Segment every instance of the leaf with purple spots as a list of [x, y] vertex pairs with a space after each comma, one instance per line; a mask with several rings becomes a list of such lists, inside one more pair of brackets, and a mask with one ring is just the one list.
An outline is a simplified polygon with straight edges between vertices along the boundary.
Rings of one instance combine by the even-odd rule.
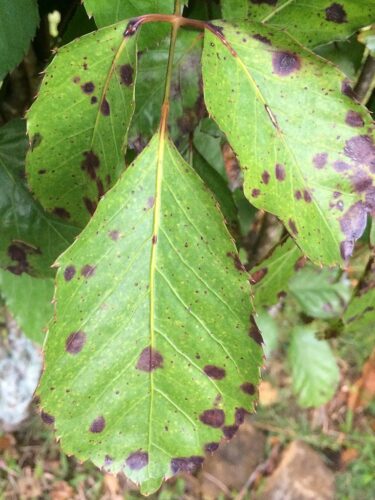
[[[35, 196], [45, 209], [58, 215], [81, 227], [85, 225], [95, 211], [98, 201], [115, 182], [125, 167], [124, 156], [127, 144], [127, 135], [135, 105], [135, 90], [138, 31], [132, 36], [123, 36], [129, 22], [123, 21], [117, 24], [86, 35], [61, 48], [47, 69], [37, 98], [28, 113], [28, 131], [30, 140], [37, 135], [42, 138], [41, 142], [28, 153], [27, 167], [29, 184]], [[125, 85], [120, 81], [123, 67], [128, 67], [127, 73], [133, 76]]]
[[251, 316], [250, 289], [247, 273], [239, 266], [237, 252], [215, 199], [193, 168], [186, 163], [168, 137], [160, 130], [101, 201], [93, 217], [76, 242], [58, 259], [57, 288], [55, 299], [55, 317], [50, 326], [45, 351], [45, 369], [38, 392], [43, 410], [55, 417], [55, 424], [63, 449], [83, 460], [91, 459], [95, 464], [115, 472], [123, 471], [147, 495], [158, 489], [162, 481], [180, 471], [193, 472], [201, 466], [206, 451], [214, 451], [221, 439], [233, 437], [246, 413], [253, 410], [262, 359], [262, 337]]
[[[375, 151], [374, 134], [369, 115], [366, 110], [342, 92], [344, 77], [339, 70], [300, 46], [286, 33], [273, 28], [242, 22], [235, 25], [220, 21], [215, 24], [223, 31], [224, 43], [210, 32], [206, 31], [203, 58], [203, 72], [205, 100], [209, 113], [226, 135], [237, 156], [244, 175], [244, 193], [252, 204], [279, 217], [304, 254], [316, 263], [330, 265], [337, 264], [344, 265], [352, 253], [356, 242], [364, 230], [368, 213], [375, 212]], [[271, 44], [266, 44], [253, 35], [267, 36]]]
[[375, 0], [367, 0], [363, 2], [356, 0], [338, 0], [337, 2], [328, 0], [313, 0], [309, 2], [302, 2], [298, 0], [222, 0], [223, 15], [224, 19], [251, 19], [251, 21], [258, 21], [264, 24], [286, 30], [305, 46], [310, 47], [316, 47], [334, 41], [345, 40], [361, 28], [370, 24], [375, 20]]

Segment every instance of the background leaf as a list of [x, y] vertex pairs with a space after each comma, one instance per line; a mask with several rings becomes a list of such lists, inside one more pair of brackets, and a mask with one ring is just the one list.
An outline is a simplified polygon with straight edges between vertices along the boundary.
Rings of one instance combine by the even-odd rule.
[[9, 269], [16, 274], [28, 273], [37, 276], [51, 276], [55, 273], [50, 267], [58, 255], [68, 247], [78, 232], [78, 228], [49, 214], [45, 213], [41, 206], [33, 198], [28, 190], [24, 179], [25, 157], [27, 148], [26, 125], [24, 121], [16, 119], [0, 128], [0, 231], [1, 235], [0, 244], [0, 267]]
[[[226, 135], [239, 160], [244, 173], [244, 192], [253, 205], [276, 215], [281, 219], [304, 253], [314, 262], [330, 265], [347, 259], [353, 251], [355, 240], [361, 236], [366, 226], [367, 212], [375, 209], [374, 192], [375, 145], [369, 117], [364, 108], [349, 99], [347, 83], [339, 71], [311, 53], [304, 50], [284, 33], [248, 23], [234, 26], [223, 22], [217, 25], [220, 37], [206, 32], [203, 57], [203, 69], [205, 100], [209, 112]], [[226, 46], [219, 38], [225, 36]]]
[[39, 390], [44, 411], [53, 418], [64, 449], [84, 460], [90, 458], [97, 465], [114, 472], [122, 470], [148, 494], [158, 489], [162, 480], [180, 471], [191, 472], [202, 463], [205, 451], [213, 451], [223, 435], [229, 438], [235, 433], [246, 412], [252, 410], [262, 357], [259, 332], [250, 317], [250, 293], [247, 275], [239, 265], [236, 250], [212, 195], [192, 168], [184, 161], [170, 141], [160, 133], [150, 143], [99, 205], [98, 210], [75, 244], [59, 258], [56, 298], [56, 321], [51, 324], [46, 345], [46, 368]]
[[314, 0], [308, 3], [297, 0], [268, 0], [264, 1], [254, 0], [222, 0], [223, 10], [223, 17], [227, 19], [243, 19], [248, 18], [252, 21], [259, 21], [286, 30], [295, 37], [304, 45], [308, 47], [313, 47], [337, 40], [343, 40], [350, 37], [357, 30], [372, 23], [375, 19], [375, 0], [367, 0], [361, 3], [356, 0], [342, 0], [338, 2], [323, 0]]
[[48, 68], [38, 97], [28, 113], [28, 131], [32, 145], [27, 164], [29, 184], [35, 195], [44, 207], [64, 220], [68, 220], [83, 227], [95, 210], [99, 199], [115, 182], [125, 167], [124, 154], [127, 142], [127, 133], [134, 110], [134, 85], [136, 74], [136, 35], [124, 37], [127, 21], [85, 36], [63, 47]]
[[18, 325], [29, 339], [42, 346], [45, 337], [45, 333], [47, 325], [53, 314], [53, 308], [52, 303], [54, 287], [54, 281], [51, 279], [38, 279], [27, 275], [17, 276], [9, 272], [0, 270], [0, 294], [6, 302], [7, 307], [16, 321]]
[[254, 304], [256, 309], [263, 306], [273, 306], [279, 299], [281, 294], [287, 294], [288, 282], [298, 268], [306, 262], [303, 259], [302, 253], [291, 238], [281, 244], [275, 247], [271, 254], [259, 264], [250, 270], [250, 281], [254, 287]]
[[0, 82], [5, 77], [7, 73], [15, 67], [21, 60], [26, 53], [31, 40], [35, 34], [39, 22], [38, 5], [36, 0], [20, 0], [14, 1], [4, 0], [0, 0], [0, 52], [1, 56], [0, 61]]
[[299, 303], [303, 311], [308, 315], [314, 318], [327, 319], [339, 317], [343, 314], [345, 308], [351, 297], [351, 289], [349, 281], [345, 277], [339, 279], [340, 272], [338, 270], [326, 269], [318, 269], [309, 265], [304, 268], [289, 281], [289, 290]]
[[334, 395], [339, 379], [339, 370], [329, 345], [327, 341], [316, 339], [314, 330], [309, 327], [297, 327], [293, 330], [291, 341], [288, 352], [288, 356], [292, 371], [293, 383], [293, 389], [297, 396], [299, 405], [303, 407], [318, 407], [329, 401]]

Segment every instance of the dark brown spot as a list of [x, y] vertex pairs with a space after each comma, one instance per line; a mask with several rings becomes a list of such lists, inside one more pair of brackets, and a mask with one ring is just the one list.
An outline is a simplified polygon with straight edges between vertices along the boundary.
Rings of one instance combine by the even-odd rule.
[[291, 219], [289, 219], [288, 224], [289, 228], [294, 235], [296, 235], [298, 234], [298, 230], [296, 225], [294, 221]]
[[268, 45], [272, 45], [271, 41], [266, 37], [260, 34], [256, 34], [252, 36], [252, 38], [257, 40], [264, 44]]
[[81, 270], [81, 275], [85, 277], [86, 278], [88, 278], [92, 277], [95, 273], [96, 268], [93, 266], [86, 264]]
[[88, 212], [92, 215], [94, 214], [97, 207], [97, 203], [94, 201], [93, 201], [86, 197], [85, 198], [84, 196], [83, 201]]
[[130, 64], [127, 64], [120, 66], [120, 75], [121, 83], [124, 85], [128, 86], [132, 85], [133, 81], [133, 75], [134, 71], [132, 66]]
[[48, 172], [47, 171], [46, 169], [40, 169], [39, 171], [38, 169], [38, 174], [43, 175]]
[[153, 349], [149, 346], [144, 349], [141, 354], [138, 360], [136, 367], [139, 370], [147, 372], [150, 372], [156, 369], [163, 367], [163, 356], [157, 351]]
[[51, 415], [43, 411], [41, 411], [41, 417], [42, 421], [48, 425], [51, 425], [55, 422], [55, 418]]
[[244, 382], [240, 387], [243, 392], [249, 395], [255, 395], [256, 390], [255, 385], [249, 382]]
[[200, 456], [193, 456], [189, 457], [185, 457], [173, 458], [171, 461], [171, 469], [173, 474], [176, 474], [180, 472], [193, 473], [203, 464], [204, 458]]
[[225, 414], [223, 410], [219, 409], [212, 409], [208, 410], [205, 410], [199, 417], [202, 423], [204, 423], [204, 424], [212, 427], [217, 428], [221, 427], [224, 423], [225, 419]]
[[251, 193], [252, 197], [256, 198], [260, 195], [261, 191], [258, 189], [253, 189]]
[[100, 108], [101, 113], [105, 116], [109, 116], [110, 114], [110, 107], [109, 103], [106, 98], [104, 98], [101, 103]]
[[361, 164], [368, 165], [371, 169], [372, 172], [375, 172], [375, 146], [372, 137], [365, 135], [360, 135], [362, 136], [357, 136], [350, 139], [346, 142], [344, 150], [345, 155], [350, 158], [354, 161]]
[[11, 260], [17, 264], [8, 266], [6, 269], [16, 275], [20, 275], [24, 273], [28, 273], [30, 271], [30, 267], [27, 259], [27, 255], [32, 254], [30, 255], [41, 254], [40, 249], [32, 246], [25, 242], [18, 241], [16, 242], [12, 242], [7, 249], [7, 253]]
[[280, 164], [276, 164], [275, 169], [275, 173], [276, 179], [280, 181], [284, 181], [286, 176], [285, 169], [285, 167], [284, 166]]
[[214, 453], [219, 447], [219, 443], [213, 442], [209, 443], [207, 443], [204, 448], [205, 452], [208, 453]]
[[326, 153], [317, 153], [313, 158], [313, 163], [316, 168], [320, 169], [324, 168], [327, 163], [328, 158], [328, 154]]
[[305, 266], [307, 262], [307, 257], [305, 256], [301, 256], [296, 262], [294, 266], [294, 268], [297, 272], [298, 271], [304, 267], [306, 267]]
[[126, 460], [126, 465], [132, 470], [140, 470], [145, 467], [148, 463], [149, 458], [147, 452], [139, 451], [138, 451], [129, 455], [127, 459]]
[[81, 80], [79, 76], [75, 76], [76, 77], [73, 77], [72, 81], [74, 82], [72, 83], [78, 84], [80, 81]]
[[96, 96], [92, 96], [91, 99], [91, 104], [96, 104], [98, 102], [98, 98]]
[[251, 274], [250, 279], [250, 283], [254, 285], [260, 282], [265, 276], [268, 272], [268, 268], [262, 268], [258, 270]]
[[263, 171], [262, 176], [262, 180], [264, 184], [268, 184], [270, 179], [270, 175], [268, 171]]
[[229, 440], [232, 439], [237, 432], [239, 427], [237, 425], [234, 425], [230, 426], [224, 426], [223, 429], [223, 433], [225, 437]]
[[100, 165], [100, 161], [97, 155], [92, 151], [87, 151], [83, 153], [84, 159], [81, 164], [81, 169], [85, 171], [89, 175], [91, 179], [95, 180], [96, 178], [96, 171], [99, 167]]
[[240, 425], [244, 422], [245, 418], [246, 415], [250, 413], [249, 412], [243, 408], [237, 408], [235, 414], [235, 421], [236, 425]]
[[114, 241], [118, 241], [120, 236], [120, 232], [116, 230], [113, 230], [108, 233], [108, 234], [110, 238]]
[[359, 201], [348, 209], [346, 213], [339, 219], [342, 232], [346, 235], [346, 240], [342, 242], [340, 247], [341, 251], [341, 255], [344, 260], [347, 260], [352, 254], [356, 240], [360, 238], [364, 232], [367, 222], [367, 213], [364, 204], [360, 201]]
[[242, 263], [238, 254], [233, 252], [228, 252], [227, 255], [229, 257], [232, 259], [234, 264], [235, 268], [241, 272], [246, 272], [246, 270]]
[[53, 210], [53, 214], [60, 218], [67, 220], [68, 219], [71, 217], [70, 213], [65, 209], [61, 207], [55, 207]]
[[98, 193], [98, 197], [99, 199], [104, 196], [105, 192], [103, 183], [101, 179], [97, 177], [96, 182]]
[[335, 3], [333, 3], [333, 4], [325, 9], [326, 16], [326, 20], [332, 22], [340, 24], [348, 22], [347, 21], [347, 16], [346, 12], [341, 4]]
[[86, 342], [86, 334], [82, 331], [78, 331], [70, 334], [65, 343], [66, 349], [67, 352], [73, 355], [75, 355], [82, 351], [83, 348]]
[[67, 281], [71, 281], [75, 275], [76, 274], [76, 270], [74, 266], [67, 266], [64, 272], [64, 279]]
[[209, 377], [213, 379], [220, 380], [224, 378], [226, 374], [226, 373], [225, 369], [218, 367], [214, 365], [206, 365], [203, 370]]
[[347, 124], [353, 127], [363, 127], [364, 125], [364, 121], [361, 115], [357, 112], [350, 110], [347, 113], [345, 121]]
[[264, 343], [261, 333], [257, 325], [253, 316], [250, 316], [250, 326], [249, 335], [254, 341], [260, 345], [263, 343]]
[[158, 239], [157, 235], [153, 235], [152, 240], [152, 244], [155, 245], [157, 244]]
[[100, 416], [97, 418], [91, 423], [90, 428], [90, 432], [95, 433], [101, 433], [104, 429], [106, 424], [105, 420], [103, 416]]
[[288, 51], [278, 51], [273, 53], [272, 63], [273, 63], [274, 72], [278, 75], [283, 77], [288, 76], [294, 72], [300, 70], [301, 66], [301, 61], [298, 55]]
[[310, 192], [308, 190], [304, 190], [303, 195], [304, 199], [306, 203], [310, 203], [312, 201], [312, 197]]
[[85, 82], [81, 87], [84, 93], [88, 94], [92, 94], [93, 93], [95, 89], [95, 84], [94, 86], [93, 82]]
[[33, 150], [40, 145], [42, 141], [42, 137], [40, 133], [36, 133], [31, 139], [30, 144], [31, 151], [35, 151]]

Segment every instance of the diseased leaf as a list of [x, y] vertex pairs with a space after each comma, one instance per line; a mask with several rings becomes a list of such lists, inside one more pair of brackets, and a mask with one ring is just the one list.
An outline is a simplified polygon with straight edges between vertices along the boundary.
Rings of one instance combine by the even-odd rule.
[[96, 213], [77, 241], [59, 259], [56, 299], [56, 319], [51, 325], [46, 344], [46, 369], [39, 389], [43, 410], [55, 424], [64, 450], [84, 460], [89, 458], [97, 465], [113, 472], [123, 470], [132, 481], [140, 483], [143, 494], [149, 494], [158, 489], [163, 479], [179, 472], [191, 472], [201, 465], [205, 451], [215, 451], [222, 436], [229, 438], [235, 433], [246, 412], [252, 410], [262, 357], [260, 333], [251, 317], [250, 292], [247, 274], [238, 263], [236, 250], [212, 195], [192, 168], [184, 161], [170, 141], [160, 131], [101, 202]]
[[248, 18], [252, 21], [259, 21], [287, 31], [297, 38], [299, 42], [308, 47], [315, 47], [336, 40], [345, 40], [361, 28], [370, 24], [375, 21], [375, 0], [367, 0], [363, 2], [356, 0], [341, 0], [337, 2], [326, 0], [315, 0], [308, 2], [297, 0], [222, 0], [223, 8], [223, 16], [227, 19], [243, 19]]
[[209, 112], [226, 134], [230, 143], [237, 155], [244, 173], [244, 190], [251, 203], [276, 215], [281, 219], [304, 253], [314, 262], [330, 265], [347, 260], [353, 251], [355, 242], [362, 234], [366, 226], [367, 212], [375, 210], [375, 148], [371, 122], [364, 108], [352, 101], [348, 96], [349, 87], [341, 72], [296, 43], [285, 33], [258, 25], [243, 23], [235, 27], [228, 23], [221, 22], [216, 25], [217, 36], [207, 30], [203, 56], [203, 70], [205, 99]]
[[50, 267], [58, 255], [70, 245], [79, 230], [68, 222], [62, 221], [52, 215], [45, 213], [41, 206], [33, 198], [27, 188], [24, 178], [25, 157], [27, 148], [26, 129], [25, 121], [20, 120], [14, 120], [0, 128], [0, 267], [7, 269], [17, 275], [27, 273], [42, 277], [51, 276], [55, 273]]
[[334, 396], [339, 379], [339, 370], [333, 354], [327, 341], [316, 339], [314, 330], [309, 327], [295, 327], [292, 333], [291, 341], [288, 352], [288, 356], [292, 371], [293, 385], [293, 389], [298, 398], [299, 405], [303, 407], [318, 407], [329, 401]]
[[345, 308], [350, 299], [352, 291], [348, 280], [344, 277], [339, 280], [339, 271], [330, 269], [318, 269], [309, 265], [296, 274], [289, 282], [289, 290], [299, 303], [304, 312], [311, 317], [323, 319], [329, 319], [339, 317], [343, 314]]
[[[174, 10], [174, 0], [103, 0], [84, 0], [84, 4], [89, 15], [93, 15], [95, 19], [96, 24], [99, 28], [108, 26], [123, 20], [137, 17], [141, 15], [157, 13], [164, 14], [173, 14]], [[139, 41], [139, 49], [143, 50], [147, 48], [152, 47], [160, 40], [167, 35], [170, 30], [169, 24], [161, 23], [146, 24], [142, 28], [142, 34]]]
[[27, 275], [17, 276], [6, 271], [0, 270], [0, 295], [5, 301], [7, 307], [19, 326], [29, 339], [41, 345], [44, 340], [46, 327], [53, 314], [53, 309], [52, 302], [54, 287], [54, 283], [52, 279], [38, 279]]
[[26, 53], [31, 40], [35, 34], [39, 21], [38, 7], [37, 0], [20, 0], [14, 1], [4, 0], [0, 0], [0, 52], [1, 56], [0, 61], [0, 81], [2, 81], [6, 74], [18, 64]]
[[[169, 122], [171, 138], [175, 140], [180, 150], [184, 148], [188, 143], [190, 135], [198, 124], [200, 119], [205, 113], [201, 76], [201, 67], [200, 63], [202, 48], [202, 34], [189, 31], [180, 31], [176, 44], [175, 61], [171, 85], [172, 89], [172, 96]], [[170, 40], [169, 35], [159, 45], [140, 54], [139, 61], [136, 91], [136, 105], [134, 117], [129, 135], [129, 145], [138, 152], [148, 143], [158, 126], [160, 119], [160, 112], [164, 95], [165, 79], [168, 61]]]
[[28, 113], [28, 130], [31, 146], [27, 164], [29, 183], [35, 195], [44, 207], [61, 218], [81, 226], [85, 225], [95, 210], [99, 199], [116, 181], [124, 168], [124, 153], [127, 141], [127, 133], [134, 110], [134, 84], [136, 76], [136, 34], [123, 37], [128, 23], [126, 21], [85, 36], [63, 47], [48, 68], [38, 97]]
[[276, 247], [268, 257], [250, 271], [250, 283], [254, 285], [254, 304], [256, 308], [264, 306], [270, 307], [276, 303], [282, 296], [287, 294], [289, 280], [295, 273], [298, 269], [304, 265], [306, 261], [303, 257], [301, 250], [296, 245], [293, 240], [289, 238], [284, 242]]

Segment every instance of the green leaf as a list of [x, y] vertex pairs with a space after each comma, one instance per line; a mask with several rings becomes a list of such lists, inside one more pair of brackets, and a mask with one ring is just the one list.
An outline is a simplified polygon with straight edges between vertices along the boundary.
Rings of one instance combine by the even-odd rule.
[[96, 208], [98, 200], [116, 181], [124, 168], [124, 156], [127, 140], [127, 134], [134, 109], [134, 84], [136, 73], [136, 35], [123, 37], [128, 23], [126, 21], [85, 36], [63, 47], [48, 68], [38, 97], [28, 113], [28, 129], [32, 150], [29, 154], [27, 167], [29, 183], [36, 197], [47, 210], [77, 225], [84, 226]]
[[[183, 149], [188, 143], [190, 135], [198, 124], [205, 111], [203, 100], [200, 62], [202, 49], [202, 33], [181, 30], [177, 39], [172, 80], [171, 84], [172, 90], [172, 96], [169, 123], [171, 139], [178, 140], [179, 150]], [[163, 99], [169, 52], [170, 38], [168, 35], [159, 45], [144, 52], [139, 58], [136, 92], [136, 106], [133, 120], [129, 136], [129, 145], [138, 152], [148, 143], [158, 126], [160, 119], [160, 112]]]
[[53, 314], [53, 309], [52, 302], [54, 287], [54, 283], [52, 279], [37, 279], [25, 274], [21, 276], [16, 276], [6, 271], [0, 271], [0, 294], [6, 302], [7, 307], [26, 336], [38, 344], [43, 344], [47, 325]]
[[57, 256], [69, 246], [78, 232], [78, 229], [67, 222], [62, 221], [51, 215], [44, 212], [42, 208], [33, 198], [27, 188], [24, 178], [24, 164], [27, 147], [26, 130], [25, 122], [21, 120], [14, 120], [0, 128], [0, 267], [5, 268], [16, 274], [28, 273], [37, 276], [46, 277], [55, 274], [50, 268]]
[[291, 341], [288, 352], [288, 356], [292, 371], [293, 385], [293, 389], [298, 398], [299, 405], [303, 407], [318, 407], [328, 402], [334, 395], [339, 379], [339, 370], [334, 356], [327, 341], [316, 339], [314, 330], [309, 327], [297, 327], [293, 330]]
[[248, 18], [252, 21], [259, 21], [287, 31], [295, 37], [305, 46], [314, 47], [336, 40], [343, 40], [350, 37], [353, 33], [362, 27], [371, 24], [375, 19], [375, 0], [366, 0], [366, 2], [358, 2], [358, 0], [342, 0], [338, 2], [323, 0], [314, 0], [308, 3], [297, 0], [267, 0], [263, 1], [255, 0], [223, 0], [223, 16], [228, 19], [243, 19]]
[[203, 118], [194, 132], [193, 141], [194, 146], [202, 157], [206, 160], [206, 162], [210, 165], [227, 181], [227, 175], [226, 173], [222, 149], [224, 141], [224, 136], [214, 121], [209, 118]]
[[332, 62], [337, 66], [347, 75], [349, 79], [355, 80], [357, 73], [361, 67], [363, 58], [364, 50], [363, 45], [358, 42], [355, 36], [354, 36], [349, 40], [341, 42], [336, 42], [318, 47], [314, 52], [322, 57]]
[[209, 112], [226, 135], [239, 160], [244, 173], [244, 192], [253, 205], [276, 215], [281, 219], [304, 253], [314, 262], [330, 265], [347, 260], [353, 251], [355, 241], [361, 236], [366, 226], [367, 212], [375, 209], [374, 193], [375, 146], [369, 117], [364, 108], [354, 102], [347, 96], [348, 86], [341, 72], [310, 52], [303, 49], [286, 34], [272, 29], [246, 23], [235, 26], [221, 21], [216, 27], [218, 37], [210, 31], [206, 32], [203, 59], [203, 72], [205, 99]]
[[212, 195], [192, 168], [184, 161], [168, 138], [159, 132], [101, 202], [97, 211], [74, 245], [59, 258], [60, 268], [57, 275], [56, 320], [51, 325], [46, 344], [46, 368], [39, 390], [44, 411], [53, 418], [64, 450], [82, 460], [90, 459], [97, 465], [113, 472], [123, 470], [132, 481], [141, 484], [143, 494], [149, 494], [158, 489], [163, 479], [179, 471], [192, 471], [202, 463], [205, 450], [215, 450], [223, 434], [229, 438], [243, 419], [244, 411], [252, 411], [262, 358], [259, 332], [251, 319], [250, 292], [247, 275], [238, 264], [236, 250]]
[[262, 335], [264, 342], [264, 348], [263, 346], [264, 354], [266, 359], [270, 357], [273, 351], [277, 348], [278, 342], [279, 332], [279, 328], [277, 322], [265, 309], [261, 309], [255, 317], [256, 323]]
[[326, 319], [336, 318], [341, 316], [351, 296], [351, 287], [349, 281], [344, 277], [339, 279], [339, 271], [334, 269], [318, 269], [311, 266], [306, 266], [297, 273], [289, 282], [289, 289], [291, 293], [299, 303], [303, 311], [308, 315], [315, 318]]
[[250, 283], [254, 285], [254, 304], [256, 309], [263, 306], [269, 307], [278, 302], [281, 294], [287, 293], [288, 281], [299, 267], [304, 264], [302, 253], [291, 238], [281, 244], [275, 247], [269, 256], [251, 270]]
[[[96, 24], [99, 28], [108, 26], [123, 20], [137, 17], [146, 14], [151, 14], [155, 13], [164, 14], [173, 14], [174, 10], [174, 0], [138, 0], [134, 1], [124, 0], [84, 0], [85, 7], [89, 15], [93, 15], [95, 19]], [[152, 47], [160, 40], [167, 35], [170, 30], [169, 24], [161, 23], [146, 24], [142, 28], [142, 34], [139, 41], [139, 49], [142, 51], [147, 48]]]
[[345, 325], [345, 333], [350, 333], [359, 336], [363, 336], [373, 334], [375, 326], [375, 283], [372, 284], [373, 288], [370, 288], [360, 295], [353, 298], [343, 316], [343, 320]]
[[36, 31], [39, 21], [38, 7], [37, 0], [20, 0], [14, 1], [4, 0], [0, 0], [0, 52], [1, 56], [0, 61], [0, 82], [5, 77], [7, 73], [15, 67], [23, 58]]

